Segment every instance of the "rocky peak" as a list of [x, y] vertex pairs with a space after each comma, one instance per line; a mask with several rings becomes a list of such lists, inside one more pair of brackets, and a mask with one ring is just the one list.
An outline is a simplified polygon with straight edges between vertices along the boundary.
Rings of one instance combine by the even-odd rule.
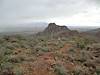
[[58, 26], [54, 23], [50, 23], [49, 22], [48, 27]]
[[65, 31], [71, 31], [66, 27], [68, 26], [61, 26], [57, 25], [54, 23], [49, 23], [48, 26], [44, 31], [44, 32], [49, 33], [55, 33]]
[[46, 36], [50, 35], [51, 37], [51, 35], [58, 38], [59, 37], [68, 37], [80, 34], [77, 32], [79, 31], [73, 31], [68, 28], [67, 27], [67, 26], [56, 25], [55, 23], [49, 23], [47, 28], [42, 32], [41, 32], [36, 35], [45, 35], [43, 36], [48, 35]]

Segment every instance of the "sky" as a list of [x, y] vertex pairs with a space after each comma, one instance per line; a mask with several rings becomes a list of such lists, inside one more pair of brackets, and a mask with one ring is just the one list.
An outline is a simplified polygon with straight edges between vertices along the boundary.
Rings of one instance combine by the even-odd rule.
[[0, 0], [0, 27], [2, 27], [18, 25], [26, 23], [39, 22], [54, 22], [61, 25], [76, 26], [100, 26], [100, 0]]

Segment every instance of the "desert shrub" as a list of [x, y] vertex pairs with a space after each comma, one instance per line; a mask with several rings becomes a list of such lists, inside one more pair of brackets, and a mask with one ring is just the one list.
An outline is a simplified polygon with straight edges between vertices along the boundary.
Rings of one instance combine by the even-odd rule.
[[5, 51], [2, 49], [0, 49], [0, 59], [1, 61], [4, 56]]
[[14, 35], [9, 37], [12, 38], [16, 40], [26, 40], [25, 36], [19, 35]]
[[12, 54], [13, 51], [9, 49], [7, 49], [5, 53], [5, 55], [9, 55]]
[[55, 52], [55, 56], [59, 59], [63, 59], [64, 57], [64, 55], [60, 52], [56, 51], [58, 52]]
[[4, 62], [0, 63], [0, 75], [14, 75], [14, 74], [12, 70], [14, 66], [12, 63], [5, 61], [7, 62], [3, 61]]
[[93, 44], [95, 41], [93, 39], [84, 37], [74, 37], [74, 41], [76, 42], [78, 48], [84, 49], [87, 45]]
[[14, 71], [15, 75], [23, 75], [23, 72], [20, 68], [16, 67], [15, 67]]
[[68, 38], [64, 37], [61, 38], [61, 39], [63, 42], [68, 41]]
[[96, 74], [99, 75], [100, 75], [100, 71], [96, 71]]
[[44, 52], [48, 52], [49, 50], [49, 48], [44, 46], [36, 46], [35, 49], [38, 53], [40, 51]]
[[74, 48], [70, 48], [69, 51], [71, 53], [75, 53], [75, 49]]
[[73, 70], [74, 75], [81, 75], [82, 71], [83, 70], [81, 66], [76, 66], [74, 72]]
[[90, 59], [90, 57], [88, 53], [84, 50], [80, 52], [78, 56], [78, 58], [76, 55], [75, 60], [76, 60], [82, 63], [88, 61], [86, 60]]
[[62, 48], [63, 47], [65, 43], [61, 42], [63, 43], [60, 42], [58, 45], [58, 48]]
[[17, 57], [11, 57], [8, 61], [12, 63], [20, 63], [25, 60], [24, 57], [19, 56]]
[[[2, 75], [5, 75], [5, 72], [3, 73], [3, 71], [9, 71], [8, 70], [9, 68], [9, 70], [13, 68], [13, 64], [9, 62], [8, 63], [9, 57], [7, 56], [2, 56], [4, 57], [0, 58], [0, 73], [2, 73], [4, 74]], [[11, 72], [6, 72], [7, 74]], [[0, 74], [0, 75], [1, 75], [2, 74]]]
[[0, 70], [0, 75], [15, 75], [11, 69], [5, 69], [1, 71]]
[[0, 55], [8, 55], [12, 54], [13, 50], [9, 49], [5, 47], [1, 47], [0, 50]]
[[0, 44], [4, 43], [4, 40], [1, 36], [0, 39]]
[[4, 48], [6, 47], [1, 47], [0, 50], [0, 72], [1, 74], [0, 75], [5, 75], [10, 74], [12, 73], [7, 71], [11, 69], [13, 68], [13, 64], [9, 62], [10, 56], [10, 54], [13, 52], [9, 49]]
[[6, 45], [4, 46], [7, 50], [8, 49], [14, 50], [15, 48], [12, 43], [6, 43]]
[[74, 75], [80, 75], [80, 72], [76, 72], [78, 71], [74, 72]]
[[0, 59], [0, 66], [2, 63], [9, 62], [7, 61], [11, 58], [7, 55], [3, 56], [1, 56]]
[[59, 75], [66, 75], [66, 69], [64, 68], [65, 67], [59, 64], [56, 64], [54, 67], [55, 70], [54, 71]]
[[1, 70], [8, 69], [12, 69], [13, 68], [13, 64], [9, 62], [3, 62], [3, 64], [2, 62], [0, 66]]
[[96, 67], [96, 74], [99, 75], [100, 75], [100, 68], [99, 65], [97, 69]]
[[83, 42], [79, 42], [78, 44], [77, 42], [77, 47], [81, 49], [85, 48], [85, 44]]
[[41, 50], [44, 52], [48, 52], [49, 51], [48, 47], [43, 47]]
[[22, 75], [20, 71], [19, 73], [20, 69], [19, 71], [16, 71], [16, 73], [13, 73], [12, 69], [15, 67], [14, 63], [17, 63], [22, 61], [22, 59], [20, 58], [13, 58], [13, 59], [9, 56], [5, 55], [7, 56], [2, 57], [1, 61], [0, 62], [0, 75]]

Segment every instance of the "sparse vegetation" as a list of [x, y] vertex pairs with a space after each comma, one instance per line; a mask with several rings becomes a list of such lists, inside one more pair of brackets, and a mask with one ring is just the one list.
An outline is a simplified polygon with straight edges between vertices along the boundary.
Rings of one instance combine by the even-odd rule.
[[23, 71], [18, 67], [15, 67], [14, 72], [15, 75], [23, 75]]
[[64, 32], [63, 36], [58, 36], [58, 34], [54, 36], [53, 34], [52, 36], [45, 34], [47, 35], [40, 35], [30, 36], [32, 35], [26, 36], [18, 36], [20, 35], [12, 36], [6, 36], [0, 37], [0, 75], [45, 75], [43, 74], [50, 75], [100, 75], [100, 68], [97, 68], [97, 66], [100, 66], [99, 60], [100, 56], [100, 43], [98, 43], [95, 41], [86, 36], [87, 37], [73, 36], [69, 36], [71, 37], [65, 36], [64, 36], [65, 34], [65, 33]]

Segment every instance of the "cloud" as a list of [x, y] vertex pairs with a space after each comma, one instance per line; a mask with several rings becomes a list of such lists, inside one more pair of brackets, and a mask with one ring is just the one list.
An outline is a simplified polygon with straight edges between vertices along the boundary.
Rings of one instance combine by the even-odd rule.
[[50, 19], [51, 22], [55, 22], [62, 25], [62, 24], [65, 25], [78, 26], [78, 25], [81, 26], [100, 26], [100, 9], [98, 9], [94, 7], [92, 7], [92, 8], [87, 10], [87, 11], [79, 13], [76, 14], [68, 17], [59, 17]]
[[[82, 18], [81, 19], [83, 18], [85, 21], [84, 17], [86, 18], [88, 18], [86, 17], [90, 14], [91, 14], [90, 17], [95, 13], [93, 13], [91, 13], [89, 11], [90, 11], [92, 7], [93, 9], [93, 10], [97, 11], [99, 11], [98, 9], [96, 10], [95, 9], [100, 7], [99, 6], [100, 1], [98, 0], [0, 0], [0, 25], [2, 25], [3, 23], [3, 25], [15, 23], [22, 23], [28, 21], [28, 22], [33, 21], [37, 21], [35, 20], [42, 21], [49, 21], [54, 18], [62, 17], [67, 18], [72, 18], [76, 15], [77, 15], [76, 17], [78, 18]], [[77, 13], [78, 14], [82, 14], [80, 13], [84, 14], [84, 12], [86, 13], [87, 11], [88, 14], [88, 12], [90, 13], [86, 16], [82, 17], [81, 16], [79, 17], [78, 16]], [[99, 15], [96, 13], [94, 14], [96, 14]], [[95, 16], [97, 15], [93, 15]]]

